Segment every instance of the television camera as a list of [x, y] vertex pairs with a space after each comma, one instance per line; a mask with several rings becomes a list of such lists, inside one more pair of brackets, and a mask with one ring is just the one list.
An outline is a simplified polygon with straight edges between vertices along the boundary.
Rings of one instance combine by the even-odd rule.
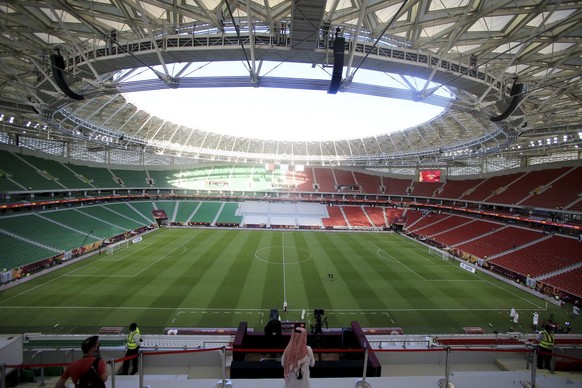
[[273, 307], [270, 311], [269, 321], [268, 322], [264, 329], [265, 334], [271, 336], [281, 336], [282, 329], [281, 326], [281, 321], [280, 321], [278, 309], [274, 308]]
[[323, 325], [328, 329], [327, 318], [328, 317], [324, 317], [324, 313], [325, 315], [324, 309], [315, 309], [314, 312], [315, 324], [311, 324], [311, 331], [313, 335], [318, 335], [322, 333]]

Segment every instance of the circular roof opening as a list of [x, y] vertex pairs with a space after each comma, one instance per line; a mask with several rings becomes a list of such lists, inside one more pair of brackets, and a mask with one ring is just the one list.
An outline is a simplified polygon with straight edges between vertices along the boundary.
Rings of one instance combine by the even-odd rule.
[[[249, 87], [215, 87], [166, 89], [129, 93], [122, 95], [132, 104], [154, 116], [185, 127], [232, 136], [258, 139], [288, 141], [314, 141], [343, 140], [376, 136], [403, 130], [426, 122], [443, 113], [443, 108], [419, 102], [345, 92], [328, 95], [325, 91], [286, 88], [252, 87], [249, 78]], [[173, 64], [171, 70], [163, 73], [179, 74], [178, 78], [249, 76], [249, 71], [243, 62], [214, 62], [199, 64]], [[270, 77], [298, 78], [318, 81], [331, 79], [331, 69], [310, 66], [305, 64], [265, 62], [261, 64], [261, 74]], [[411, 88], [423, 89], [426, 81], [403, 76], [365, 70], [358, 70], [352, 82], [402, 89], [407, 96], [412, 94]], [[145, 68], [125, 79], [132, 81], [158, 78], [151, 69]], [[445, 91], [438, 90], [439, 94], [444, 95]], [[164, 72], [158, 66], [157, 71]]]

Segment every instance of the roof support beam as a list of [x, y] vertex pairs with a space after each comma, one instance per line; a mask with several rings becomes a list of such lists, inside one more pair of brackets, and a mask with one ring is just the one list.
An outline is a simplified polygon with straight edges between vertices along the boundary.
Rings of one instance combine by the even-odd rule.
[[322, 22], [326, 4], [326, 0], [296, 0], [292, 2], [291, 39], [291, 49], [298, 50], [315, 51], [317, 42], [319, 38], [320, 27]]
[[448, 42], [445, 46], [440, 49], [438, 53], [438, 61], [434, 67], [429, 77], [427, 77], [426, 81], [423, 87], [419, 92], [426, 93], [428, 87], [432, 81], [436, 73], [437, 69], [439, 69], [442, 61], [446, 56], [450, 49], [456, 42], [459, 36], [461, 36], [469, 27], [465, 22], [469, 13], [473, 8], [474, 0], [472, 0], [466, 7], [461, 17], [455, 24], [456, 28], [449, 37]]
[[253, 21], [251, 4], [251, 0], [246, 0], [247, 12], [249, 30], [250, 50], [251, 59], [250, 60], [250, 64], [251, 68], [249, 70], [252, 85], [255, 87], [259, 87], [259, 79], [256, 66], [256, 61], [255, 38], [255, 27]]
[[[542, 15], [543, 19], [539, 26], [530, 33], [527, 39], [519, 43], [520, 46], [516, 53], [505, 63], [503, 68], [497, 70], [498, 74], [493, 83], [491, 83], [485, 92], [479, 97], [479, 102], [483, 102], [495, 84], [501, 81], [507, 75], [506, 72], [509, 68], [522, 53], [524, 51], [528, 48], [528, 45], [523, 43], [528, 42], [535, 37], [546, 31], [545, 24], [546, 22], [558, 7], [561, 2], [562, 1], [558, 1], [552, 10], [546, 13], [542, 12], [540, 14]], [[543, 5], [545, 6], [545, 1]]]
[[342, 85], [344, 88], [349, 86], [353, 80], [355, 72], [351, 75], [350, 73], [353, 62], [355, 51], [357, 45], [356, 43], [359, 36], [364, 19], [368, 2], [368, 0], [362, 0], [360, 11], [358, 18], [354, 35], [352, 38], [352, 44], [350, 44], [350, 51], [348, 57], [346, 72], [346, 77]]
[[141, 0], [136, 0], [140, 15], [145, 26], [147, 31], [148, 36], [151, 42], [157, 56], [160, 64], [164, 70], [164, 74], [152, 69], [160, 79], [164, 81], [168, 86], [172, 87], [176, 87], [178, 86], [171, 83], [176, 81], [169, 73], [166, 65], [159, 48], [156, 40], [153, 35], [150, 23], [150, 20], [146, 17], [146, 13], [141, 3]]
[[67, 34], [71, 39], [72, 43], [79, 54], [84, 59], [96, 80], [100, 82], [100, 76], [86, 56], [83, 49], [79, 45], [78, 39], [72, 35], [65, 25], [53, 6], [52, 2], [49, 2], [49, 6], [53, 15], [57, 20], [60, 26]]

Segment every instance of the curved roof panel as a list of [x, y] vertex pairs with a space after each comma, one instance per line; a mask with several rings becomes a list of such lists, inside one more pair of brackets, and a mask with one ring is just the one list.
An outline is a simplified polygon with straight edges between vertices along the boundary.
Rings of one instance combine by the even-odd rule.
[[[198, 158], [287, 161], [300, 163], [347, 163], [365, 165], [394, 160], [424, 160], [434, 163], [460, 158], [513, 152], [530, 155], [564, 149], [567, 153], [579, 145], [582, 116], [581, 53], [582, 3], [574, 1], [542, 0], [511, 1], [459, 0], [428, 0], [356, 2], [323, 1], [268, 1], [172, 0], [161, 2], [119, 0], [84, 2], [15, 0], [0, 6], [3, 29], [0, 38], [0, 111], [4, 131], [28, 136], [41, 130], [59, 141], [96, 143], [127, 150], [133, 149]], [[214, 133], [203, 128], [194, 129], [154, 117], [128, 103], [119, 93], [140, 90], [213, 87], [294, 88], [329, 92], [331, 80], [271, 76], [261, 68], [266, 61], [308, 64], [332, 72], [335, 64], [334, 42], [338, 36], [345, 38], [339, 88], [339, 93], [365, 94], [426, 102], [445, 107], [445, 112], [429, 122], [401, 132], [340, 140], [300, 141], [265, 140]], [[211, 77], [193, 80], [187, 75], [196, 62], [240, 61], [246, 66], [248, 77]], [[364, 69], [397, 75], [407, 88], [399, 91], [381, 84], [358, 82], [357, 70]], [[155, 80], [136, 82], [130, 78], [143, 67], [155, 74]], [[256, 120], [261, 111], [249, 111], [243, 120]], [[447, 102], [436, 92], [444, 89], [453, 98]], [[176, 64], [186, 64], [183, 72], [174, 70]], [[425, 81], [419, 83], [409, 82], [411, 76]]]

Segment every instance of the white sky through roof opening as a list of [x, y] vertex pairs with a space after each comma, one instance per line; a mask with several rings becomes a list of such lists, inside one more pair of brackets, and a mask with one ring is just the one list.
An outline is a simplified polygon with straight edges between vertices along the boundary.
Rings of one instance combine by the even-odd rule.
[[[417, 102], [341, 92], [333, 96], [322, 91], [259, 87], [255, 88], [182, 88], [130, 93], [123, 94], [127, 100], [148, 113], [165, 120], [185, 127], [222, 134], [249, 138], [288, 141], [317, 141], [362, 138], [398, 131], [424, 123], [442, 113], [444, 108]], [[216, 62], [209, 64], [191, 64], [184, 70], [184, 63], [175, 66], [168, 72], [186, 77], [240, 76], [249, 74], [242, 62]], [[263, 63], [260, 75], [276, 77], [299, 78], [331, 80], [331, 69], [313, 68], [309, 65], [286, 63]], [[402, 88], [410, 88], [399, 76], [359, 69], [353, 82]], [[125, 82], [156, 78], [151, 70], [147, 69], [127, 78]], [[425, 81], [407, 77], [407, 82], [420, 90], [424, 85]], [[435, 93], [449, 97], [442, 87]]]

